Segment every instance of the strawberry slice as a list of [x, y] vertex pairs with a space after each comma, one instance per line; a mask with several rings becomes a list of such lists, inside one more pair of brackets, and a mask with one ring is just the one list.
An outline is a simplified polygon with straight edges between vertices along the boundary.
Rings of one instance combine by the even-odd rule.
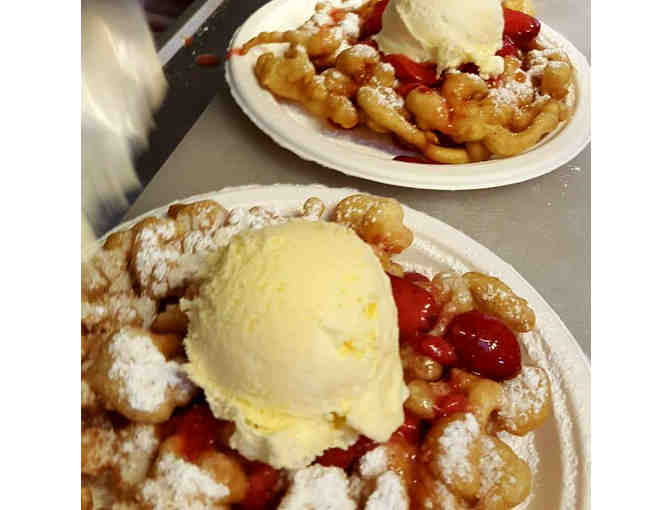
[[496, 55], [501, 57], [512, 56], [518, 56], [518, 48], [510, 36], [506, 35], [503, 35], [503, 41], [502, 46], [500, 50], [496, 52]]
[[404, 82], [414, 82], [430, 86], [438, 83], [436, 75], [436, 65], [430, 62], [422, 63], [418, 63], [401, 54], [392, 54], [383, 56], [382, 60], [392, 65], [395, 69], [396, 78]]
[[371, 13], [362, 26], [360, 30], [360, 39], [365, 39], [379, 32], [382, 28], [382, 15], [390, 0], [380, 0], [373, 8]]
[[539, 20], [522, 12], [506, 8], [503, 8], [504, 18], [504, 36], [510, 37], [514, 44], [519, 47], [524, 46], [531, 42], [539, 33], [541, 26]]

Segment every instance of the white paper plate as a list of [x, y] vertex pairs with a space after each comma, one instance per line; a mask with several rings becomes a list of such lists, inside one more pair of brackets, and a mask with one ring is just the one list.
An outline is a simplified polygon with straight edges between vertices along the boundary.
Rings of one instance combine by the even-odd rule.
[[[518, 508], [533, 510], [573, 510], [589, 508], [589, 401], [590, 369], [585, 355], [569, 331], [544, 299], [508, 264], [484, 247], [457, 230], [421, 212], [405, 207], [405, 225], [413, 230], [415, 237], [413, 245], [396, 259], [407, 268], [431, 274], [451, 267], [460, 271], [477, 270], [499, 277], [519, 295], [525, 298], [536, 312], [537, 322], [534, 332], [518, 335], [525, 352], [525, 363], [543, 367], [550, 374], [553, 390], [553, 417], [541, 428], [524, 439], [506, 435], [505, 440], [523, 457], [528, 461], [533, 471], [533, 490], [529, 499]], [[261, 206], [273, 208], [283, 215], [298, 211], [307, 197], [316, 196], [323, 200], [328, 207], [333, 207], [339, 200], [356, 191], [352, 189], [334, 189], [318, 185], [304, 186], [285, 185], [263, 186], [253, 185], [194, 196], [178, 202], [182, 203], [208, 199], [215, 200], [227, 208]], [[144, 216], [164, 214], [168, 209], [166, 205], [120, 226], [114, 230], [127, 228]]]
[[[257, 57], [265, 51], [281, 51], [287, 44], [264, 45], [253, 49], [246, 56], [234, 56], [226, 62], [226, 78], [234, 98], [241, 108], [254, 123], [278, 144], [303, 158], [347, 174], [379, 182], [407, 187], [443, 190], [453, 190], [486, 188], [521, 182], [553, 171], [577, 155], [589, 142], [589, 67], [585, 58], [570, 42], [547, 26], [542, 24], [541, 36], [567, 51], [576, 71], [577, 95], [576, 112], [567, 123], [545, 137], [533, 148], [518, 156], [478, 163], [455, 165], [427, 165], [393, 161], [392, 158], [402, 152], [394, 144], [390, 136], [376, 134], [362, 126], [351, 130], [338, 130], [315, 118], [296, 105], [276, 98], [268, 91], [260, 87], [252, 70]], [[230, 47], [238, 47], [262, 31], [284, 30], [298, 27], [314, 13], [315, 0], [274, 0], [265, 5], [249, 17], [233, 36]]]

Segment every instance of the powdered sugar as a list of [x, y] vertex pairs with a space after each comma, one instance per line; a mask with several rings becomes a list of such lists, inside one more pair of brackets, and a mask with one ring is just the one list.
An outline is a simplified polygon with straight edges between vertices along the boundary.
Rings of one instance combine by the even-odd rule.
[[116, 325], [122, 326], [127, 325], [137, 325], [144, 328], [149, 327], [156, 311], [156, 304], [153, 300], [146, 296], [138, 297], [130, 293], [109, 293], [104, 295], [101, 299], [92, 302], [86, 301], [82, 302], [81, 318], [82, 322], [87, 328], [92, 329], [97, 325], [105, 321], [111, 321]]
[[321, 0], [321, 4], [322, 3], [334, 8], [349, 9], [357, 9], [363, 5], [367, 0]]
[[393, 73], [395, 70], [393, 65], [387, 62], [383, 62], [379, 64], [384, 71], [386, 72]]
[[536, 92], [529, 76], [524, 72], [525, 78], [522, 82], [514, 79], [506, 80], [501, 86], [489, 89], [489, 96], [499, 104], [505, 104], [513, 106], [530, 103], [534, 99]]
[[226, 226], [222, 227], [215, 232], [214, 237], [215, 245], [219, 248], [228, 245], [232, 237], [246, 230], [257, 230], [268, 226], [286, 222], [287, 218], [276, 214], [270, 209], [264, 209], [255, 207], [249, 210], [241, 208], [236, 208], [231, 210]]
[[349, 38], [353, 38], [355, 39], [359, 37], [360, 28], [359, 27], [359, 17], [357, 14], [350, 12], [345, 15], [343, 19], [339, 24], [341, 28], [343, 36]]
[[136, 487], [145, 480], [159, 447], [159, 439], [154, 425], [145, 425], [135, 423], [123, 429], [118, 433], [119, 445], [117, 464], [119, 468], [119, 483], [126, 490]]
[[327, 25], [333, 24], [333, 20], [328, 11], [326, 10], [320, 10], [315, 12], [315, 14], [310, 19], [319, 27]]
[[442, 448], [441, 454], [439, 457], [439, 462], [440, 468], [445, 479], [449, 480], [456, 476], [464, 478], [472, 476], [472, 463], [469, 457], [480, 434], [480, 428], [473, 414], [467, 413], [464, 418], [453, 421], [447, 425], [438, 441]]
[[177, 261], [181, 254], [179, 243], [175, 239], [176, 233], [176, 223], [172, 220], [163, 220], [141, 229], [136, 236], [134, 245], [136, 250], [134, 261], [134, 265], [140, 284], [149, 289], [155, 296], [164, 296], [168, 290], [167, 276], [171, 266], [175, 266]]
[[387, 469], [387, 454], [385, 446], [378, 446], [361, 457], [359, 464], [359, 471], [363, 478], [370, 478], [378, 476], [385, 472]]
[[103, 291], [112, 292], [125, 292], [131, 290], [132, 284], [126, 268], [128, 263], [127, 254], [128, 247], [123, 247], [120, 249], [112, 249], [102, 250], [95, 254], [83, 267], [82, 279], [84, 288], [87, 293], [98, 293]]
[[216, 245], [213, 238], [212, 233], [204, 232], [200, 230], [193, 230], [184, 235], [183, 242], [183, 249], [184, 253], [197, 253], [215, 249]]
[[519, 375], [512, 379], [508, 380], [502, 382], [502, 387], [506, 396], [507, 405], [500, 412], [501, 416], [510, 418], [518, 415], [532, 413], [534, 414], [539, 413], [548, 400], [550, 394], [550, 390], [547, 378], [541, 369], [534, 367], [524, 366]]
[[[356, 44], [350, 48], [350, 53], [357, 57], [366, 58], [376, 58], [378, 55], [377, 51], [372, 47], [368, 45], [362, 44]], [[394, 69], [391, 65], [386, 63], [388, 65]]]
[[376, 488], [367, 500], [365, 510], [407, 510], [409, 507], [409, 499], [405, 488], [401, 479], [398, 474], [392, 471], [387, 471], [379, 476], [376, 481]]
[[158, 438], [155, 429], [153, 425], [138, 425], [132, 429], [129, 437], [122, 441], [120, 449], [121, 453], [130, 454], [136, 451], [149, 452], [158, 446]]
[[157, 508], [163, 510], [208, 510], [216, 503], [229, 495], [229, 488], [217, 482], [206, 472], [194, 465], [176, 457], [171, 453], [161, 455], [159, 462], [155, 467], [156, 471], [155, 476], [145, 482], [141, 492], [143, 499]]
[[360, 18], [355, 12], [347, 12], [337, 23], [334, 18], [333, 13], [334, 9], [341, 9], [348, 10], [353, 9], [354, 2], [346, 2], [342, 4], [335, 2], [329, 1], [320, 3], [311, 18], [301, 26], [300, 30], [310, 33], [315, 33], [324, 27], [328, 27], [335, 38], [339, 40], [350, 39], [358, 39], [360, 30]]
[[389, 109], [401, 109], [404, 105], [404, 99], [397, 94], [391, 87], [375, 87], [365, 86], [360, 88], [360, 91], [366, 90], [372, 92], [376, 101], [381, 107]]
[[479, 460], [479, 470], [481, 478], [481, 484], [478, 495], [479, 498], [486, 494], [498, 481], [501, 477], [504, 466], [504, 462], [497, 450], [494, 440], [489, 436], [486, 435], [481, 437], [480, 443], [481, 447], [481, 456]]
[[543, 73], [545, 68], [550, 63], [549, 59], [558, 54], [559, 49], [553, 48], [548, 48], [546, 49], [529, 51], [527, 55], [527, 63], [528, 69], [527, 74], [532, 78], [540, 77]]
[[356, 505], [350, 494], [347, 476], [342, 469], [335, 467], [324, 467], [319, 464], [298, 470], [293, 474], [291, 486], [279, 505], [277, 510], [305, 510], [309, 509], [330, 510], [355, 510]]
[[181, 370], [178, 364], [172, 361], [167, 361], [154, 345], [149, 336], [124, 328], [114, 335], [111, 340], [108, 349], [115, 359], [109, 370], [108, 377], [121, 382], [121, 392], [127, 397], [130, 404], [135, 410], [150, 412], [155, 411], [165, 400], [167, 390], [171, 387], [176, 387], [190, 384]]

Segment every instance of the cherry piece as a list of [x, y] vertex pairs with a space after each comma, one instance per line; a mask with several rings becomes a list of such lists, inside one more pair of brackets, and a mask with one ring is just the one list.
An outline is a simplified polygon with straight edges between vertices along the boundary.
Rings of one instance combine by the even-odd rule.
[[457, 361], [457, 356], [454, 347], [446, 340], [444, 338], [432, 335], [426, 335], [420, 339], [417, 345], [417, 351], [444, 365], [449, 366], [455, 365]]
[[392, 434], [392, 438], [402, 439], [410, 444], [416, 445], [420, 442], [421, 430], [421, 419], [404, 408], [404, 413], [405, 419], [401, 426]]
[[183, 455], [190, 461], [195, 462], [202, 453], [214, 447], [219, 423], [212, 414], [208, 406], [204, 404], [199, 404], [192, 407], [183, 414], [177, 418], [177, 422], [176, 431], [180, 439]]
[[391, 280], [393, 296], [397, 307], [399, 328], [400, 336], [402, 340], [411, 340], [417, 337], [421, 333], [428, 331], [432, 326], [438, 314], [437, 306], [433, 297], [430, 293], [409, 281], [392, 275], [388, 275]]
[[416, 88], [425, 86], [419, 82], [402, 82], [395, 90], [399, 95], [405, 98], [410, 92]]
[[531, 42], [539, 33], [541, 26], [539, 20], [522, 12], [506, 8], [503, 8], [504, 20], [504, 29], [503, 34], [511, 39], [518, 47], [524, 46]]
[[519, 51], [517, 47], [509, 35], [504, 35], [501, 49], [496, 52], [496, 55], [501, 57], [510, 56], [517, 56]]
[[335, 448], [328, 448], [321, 456], [317, 458], [315, 462], [324, 466], [335, 466], [343, 469], [347, 469], [359, 458], [377, 445], [372, 440], [362, 435], [360, 435], [357, 441], [347, 449]]
[[444, 417], [457, 412], [466, 412], [468, 404], [466, 396], [462, 393], [458, 391], [455, 391], [438, 399], [434, 406], [434, 409], [437, 417]]
[[408, 272], [404, 274], [404, 279], [405, 279], [412, 282], [417, 282], [430, 283], [430, 281], [428, 277], [420, 273], [416, 272]]
[[362, 25], [360, 32], [360, 39], [365, 39], [379, 32], [382, 28], [382, 19], [383, 13], [389, 2], [389, 0], [382, 0], [374, 6], [370, 15]]
[[269, 508], [275, 497], [279, 479], [279, 471], [275, 469], [271, 466], [260, 462], [251, 462], [248, 466], [247, 473], [248, 485], [244, 500], [239, 504], [241, 509], [248, 510], [265, 510]]
[[416, 62], [402, 54], [390, 54], [382, 57], [382, 60], [392, 65], [395, 69], [396, 77], [400, 80], [406, 82], [415, 82], [429, 86], [436, 84], [439, 80], [436, 75], [436, 64], [429, 62], [420, 63]]
[[459, 71], [464, 73], [473, 74], [479, 74], [480, 72], [479, 67], [475, 64], [473, 62], [469, 62], [464, 64], [463, 64], [459, 67]]
[[500, 320], [476, 311], [471, 311], [456, 316], [450, 324], [447, 337], [455, 348], [458, 359], [458, 366], [491, 379], [502, 380], [515, 376], [521, 370], [521, 353], [518, 341], [513, 332]]

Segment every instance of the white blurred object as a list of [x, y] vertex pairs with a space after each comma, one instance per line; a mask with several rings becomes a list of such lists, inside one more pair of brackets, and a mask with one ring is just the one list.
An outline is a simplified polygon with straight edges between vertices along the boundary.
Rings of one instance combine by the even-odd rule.
[[[99, 235], [121, 216], [129, 206], [128, 196], [138, 192], [141, 185], [133, 168], [132, 155], [134, 150], [147, 144], [147, 135], [153, 124], [153, 112], [161, 103], [168, 86], [143, 12], [137, 0], [82, 0], [82, 185], [83, 229], [87, 221], [95, 235]], [[82, 254], [87, 250], [83, 244]]]

